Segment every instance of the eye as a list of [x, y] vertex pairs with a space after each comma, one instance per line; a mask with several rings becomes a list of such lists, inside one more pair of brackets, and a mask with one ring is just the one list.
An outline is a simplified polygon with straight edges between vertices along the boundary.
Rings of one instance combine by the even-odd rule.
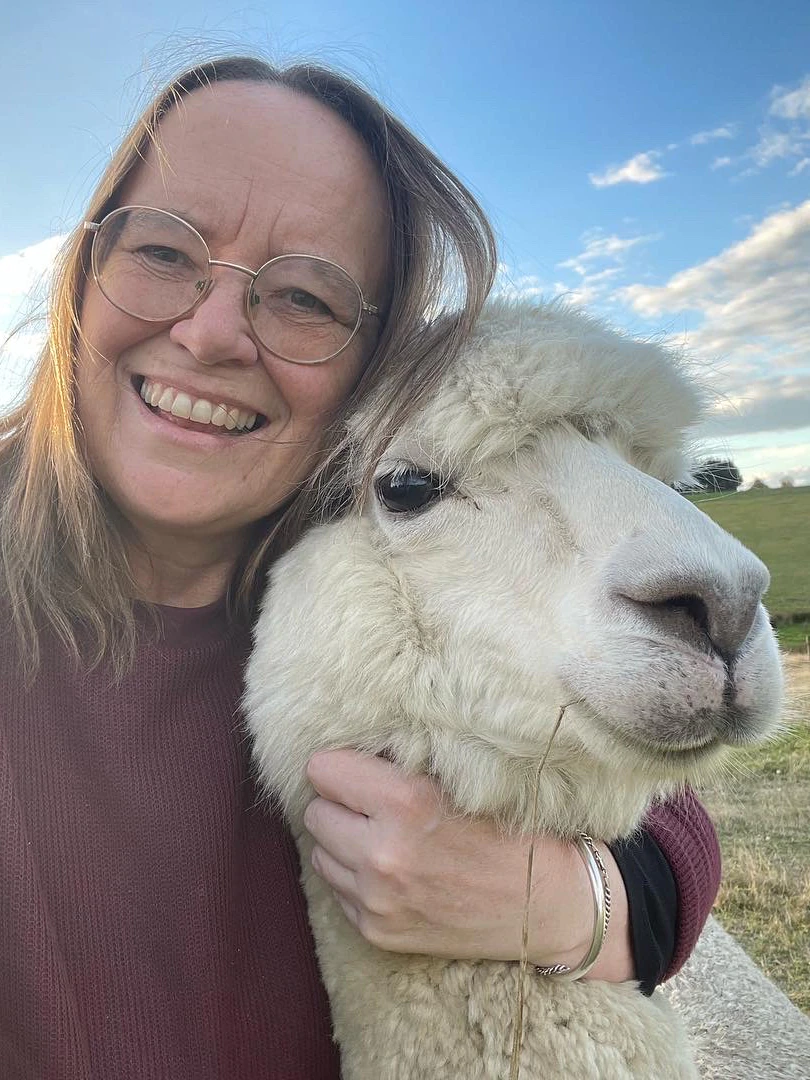
[[291, 289], [289, 295], [290, 304], [294, 307], [311, 313], [332, 315], [327, 305], [310, 293], [301, 289]]
[[145, 258], [161, 263], [172, 266], [181, 266], [189, 263], [187, 256], [181, 252], [171, 247], [159, 245], [145, 245], [138, 249], [138, 253]]
[[329, 305], [307, 290], [294, 287], [289, 287], [272, 291], [254, 285], [250, 293], [250, 305], [255, 308], [263, 303], [275, 317], [296, 316], [306, 319], [323, 321], [335, 319], [334, 315]]
[[436, 474], [413, 467], [406, 467], [379, 478], [375, 483], [375, 489], [380, 502], [392, 513], [404, 513], [422, 509], [441, 496], [446, 486]]

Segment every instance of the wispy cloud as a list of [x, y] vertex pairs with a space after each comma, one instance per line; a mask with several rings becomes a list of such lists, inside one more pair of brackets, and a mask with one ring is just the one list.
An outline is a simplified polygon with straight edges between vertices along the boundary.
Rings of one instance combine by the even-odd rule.
[[711, 170], [713, 171], [730, 166], [732, 163], [732, 158], [728, 156], [721, 156], [714, 159], [710, 166]]
[[801, 155], [810, 144], [810, 131], [794, 131], [784, 132], [762, 129], [759, 141], [751, 149], [750, 154], [758, 167], [763, 168], [775, 161]]
[[728, 124], [709, 130], [698, 132], [689, 138], [690, 145], [703, 145], [719, 139], [732, 139], [735, 134], [735, 125]]
[[589, 180], [594, 187], [605, 187], [625, 183], [645, 184], [663, 179], [667, 174], [658, 163], [661, 153], [653, 150], [635, 155], [623, 164], [610, 166], [602, 173], [589, 173]]
[[688, 348], [699, 356], [722, 362], [725, 397], [717, 411], [715, 429], [724, 433], [781, 430], [810, 426], [810, 321], [807, 317], [807, 297], [810, 293], [810, 199], [800, 205], [772, 213], [753, 227], [747, 237], [714, 257], [678, 273], [662, 286], [631, 285], [622, 290], [622, 298], [639, 314], [651, 320], [665, 313], [693, 312], [700, 322], [687, 336]]
[[759, 129], [759, 137], [743, 157], [754, 163], [739, 174], [739, 179], [752, 175], [778, 162], [797, 158], [800, 162], [789, 171], [790, 176], [798, 175], [803, 169], [802, 163], [810, 153], [810, 74], [793, 89], [777, 86], [771, 90], [770, 101], [765, 122]]
[[771, 103], [769, 111], [772, 116], [793, 120], [804, 118], [810, 119], [810, 75], [808, 74], [796, 88], [788, 90], [780, 86], [774, 87], [771, 92]]
[[614, 307], [612, 297], [617, 291], [619, 282], [627, 279], [627, 265], [632, 251], [659, 238], [654, 234], [630, 236], [621, 236], [615, 233], [609, 233], [601, 228], [594, 228], [581, 235], [582, 250], [576, 255], [557, 264], [559, 269], [573, 272], [580, 279], [574, 284], [556, 283], [555, 294], [564, 294], [571, 303], [580, 306], [594, 306], [606, 310]]
[[572, 269], [581, 275], [588, 273], [593, 263], [606, 260], [614, 260], [638, 245], [649, 242], [653, 236], [620, 237], [614, 234], [605, 235], [599, 230], [595, 230], [582, 237], [585, 245], [583, 251], [573, 257], [558, 264], [562, 268]]

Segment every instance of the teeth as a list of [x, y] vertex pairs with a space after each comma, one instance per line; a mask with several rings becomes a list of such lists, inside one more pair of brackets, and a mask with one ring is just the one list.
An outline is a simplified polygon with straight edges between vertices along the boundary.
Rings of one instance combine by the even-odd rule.
[[179, 418], [187, 419], [191, 417], [192, 405], [191, 398], [186, 394], [181, 392], [177, 394], [171, 407], [171, 414]]
[[190, 419], [202, 425], [209, 424], [231, 431], [235, 430], [244, 431], [251, 430], [256, 422], [258, 414], [221, 402], [216, 404], [204, 398], [194, 399], [189, 395], [172, 387], [144, 378], [140, 391], [141, 398], [150, 405], [179, 418]]
[[204, 399], [198, 399], [195, 402], [190, 414], [190, 419], [202, 423], [210, 423], [213, 411], [213, 407], [211, 403]]

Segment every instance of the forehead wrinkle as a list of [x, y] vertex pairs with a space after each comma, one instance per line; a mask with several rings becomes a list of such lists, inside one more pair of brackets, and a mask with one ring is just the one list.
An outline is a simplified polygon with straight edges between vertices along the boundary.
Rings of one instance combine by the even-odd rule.
[[324, 107], [277, 88], [253, 88], [247, 97], [244, 87], [219, 87], [209, 93], [201, 91], [167, 114], [158, 127], [159, 146], [152, 146], [132, 176], [129, 203], [147, 203], [172, 211], [192, 224], [211, 247], [212, 257], [258, 266], [276, 255], [298, 253], [326, 258], [345, 268], [374, 302], [379, 303], [389, 273], [390, 213], [384, 182], [364, 143], [350, 126]]

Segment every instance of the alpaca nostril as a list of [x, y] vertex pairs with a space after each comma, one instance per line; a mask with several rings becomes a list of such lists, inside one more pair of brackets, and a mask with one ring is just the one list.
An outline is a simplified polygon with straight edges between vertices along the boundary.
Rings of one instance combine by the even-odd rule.
[[727, 663], [732, 662], [751, 631], [760, 611], [760, 590], [734, 591], [706, 585], [698, 592], [677, 591], [659, 587], [655, 589], [641, 588], [621, 590], [621, 598], [641, 613], [650, 628], [695, 648], [716, 653]]
[[677, 614], [682, 613], [689, 618], [710, 638], [709, 619], [708, 609], [703, 599], [695, 595], [683, 595], [673, 597], [660, 602], [659, 607]]
[[684, 594], [653, 601], [639, 601], [633, 597], [633, 603], [643, 610], [646, 619], [659, 630], [664, 632], [667, 636], [676, 638], [698, 648], [721, 652], [712, 640], [708, 607], [701, 597], [691, 594]]

